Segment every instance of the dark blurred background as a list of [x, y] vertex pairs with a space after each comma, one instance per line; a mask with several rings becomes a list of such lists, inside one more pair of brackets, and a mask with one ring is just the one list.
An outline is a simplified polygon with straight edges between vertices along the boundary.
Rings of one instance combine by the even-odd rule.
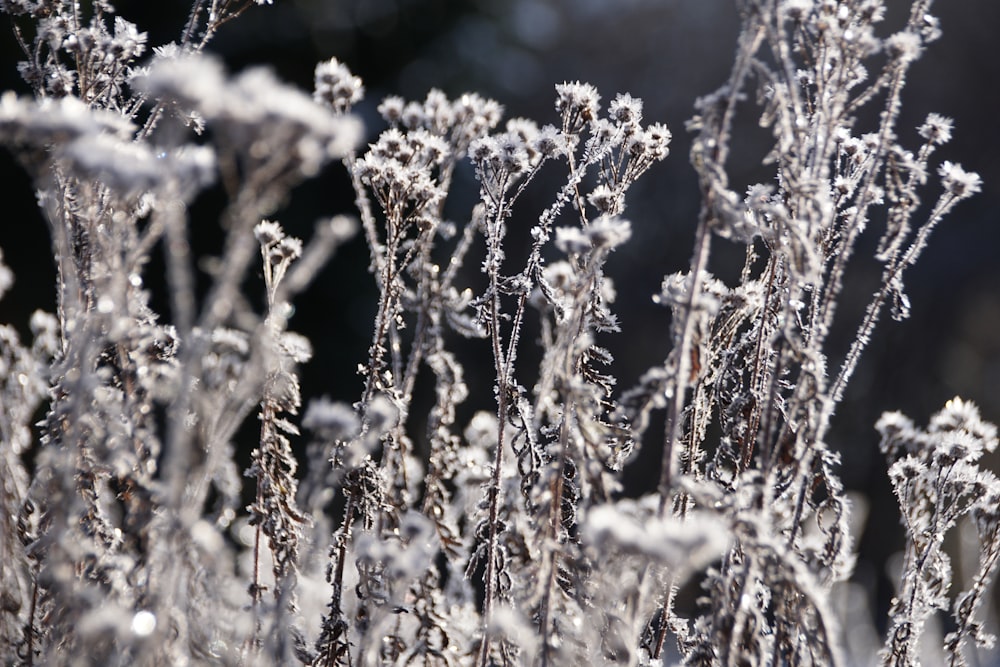
[[[373, 109], [386, 94], [421, 100], [432, 86], [452, 96], [472, 90], [503, 102], [508, 117], [527, 116], [541, 123], [555, 122], [553, 85], [577, 79], [595, 84], [606, 102], [622, 91], [643, 98], [646, 120], [666, 122], [674, 132], [673, 153], [632, 188], [626, 215], [633, 223], [633, 240], [614, 255], [609, 268], [620, 294], [616, 309], [625, 333], [600, 341], [614, 352], [620, 387], [629, 388], [646, 368], [661, 361], [668, 351], [667, 312], [650, 301], [664, 275], [687, 268], [699, 204], [695, 177], [686, 160], [690, 142], [683, 128], [695, 98], [717, 89], [729, 71], [738, 27], [737, 11], [728, 0], [278, 0], [273, 7], [256, 7], [223, 28], [210, 47], [234, 70], [267, 63], [285, 80], [311, 91], [314, 63], [335, 55], [366, 81], [367, 97], [358, 108], [372, 138], [384, 127]], [[883, 410], [901, 410], [921, 424], [955, 394], [979, 403], [987, 421], [1000, 422], [1000, 171], [998, 126], [1000, 63], [993, 41], [1000, 23], [1000, 5], [990, 0], [953, 1], [936, 3], [944, 34], [914, 66], [905, 91], [900, 133], [904, 145], [917, 146], [916, 128], [931, 111], [955, 118], [954, 140], [935, 156], [956, 161], [984, 177], [984, 192], [964, 203], [939, 227], [918, 265], [904, 276], [912, 306], [911, 318], [898, 324], [885, 316], [835, 418], [830, 444], [842, 453], [844, 483], [868, 496], [868, 526], [862, 541], [857, 577], [886, 604], [883, 564], [900, 547], [901, 531], [873, 425]], [[312, 338], [317, 355], [303, 370], [304, 394], [354, 401], [362, 388], [354, 368], [365, 359], [374, 309], [374, 286], [366, 271], [367, 253], [360, 240], [349, 245], [298, 303], [292, 326]], [[0, 304], [0, 320], [24, 330], [33, 308], [52, 309], [54, 276], [46, 229], [35, 207], [30, 182], [8, 153], [0, 153], [4, 201], [0, 246], [17, 279], [14, 287]], [[295, 191], [287, 206], [275, 215], [291, 233], [307, 237], [316, 218], [353, 210], [341, 167], [335, 165]], [[835, 354], [845, 350], [880, 276], [879, 265], [863, 259], [875, 242], [867, 237], [855, 263], [832, 342]], [[118, 2], [119, 13], [149, 33], [151, 46], [173, 41], [180, 34], [189, 2]], [[208, 193], [194, 206], [192, 225], [205, 252], [218, 247], [222, 238], [211, 231], [221, 203], [218, 193]], [[0, 40], [0, 89], [26, 90], [16, 75], [18, 48], [9, 30]], [[654, 444], [626, 474], [630, 494], [648, 490], [660, 463]], [[736, 190], [769, 176], [752, 162], [732, 165]], [[739, 267], [743, 250], [719, 240], [714, 271], [725, 276], [727, 261]], [[749, 109], [742, 130], [752, 134], [756, 119]], [[899, 16], [891, 13], [884, 27], [899, 26]]]

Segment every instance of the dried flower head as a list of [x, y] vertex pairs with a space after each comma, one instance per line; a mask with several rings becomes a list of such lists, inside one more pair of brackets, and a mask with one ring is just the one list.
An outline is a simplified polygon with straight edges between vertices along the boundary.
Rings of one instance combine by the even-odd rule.
[[314, 99], [340, 113], [345, 113], [364, 97], [364, 88], [360, 78], [353, 75], [347, 67], [335, 58], [329, 60], [316, 65], [315, 73]]
[[942, 179], [942, 184], [947, 192], [959, 199], [963, 199], [980, 192], [982, 183], [980, 176], [974, 172], [967, 172], [959, 165], [946, 160], [940, 166], [938, 172]]
[[923, 125], [919, 127], [919, 134], [929, 142], [940, 145], [946, 143], [951, 140], [953, 123], [951, 119], [935, 113], [930, 113]]

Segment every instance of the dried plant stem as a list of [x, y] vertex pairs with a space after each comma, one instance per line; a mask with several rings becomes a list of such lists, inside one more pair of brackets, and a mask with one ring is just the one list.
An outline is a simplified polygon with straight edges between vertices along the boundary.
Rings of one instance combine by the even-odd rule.
[[[511, 389], [508, 363], [509, 359], [504, 353], [499, 329], [501, 320], [499, 273], [499, 262], [492, 262], [488, 275], [490, 292], [490, 315], [489, 332], [497, 379], [496, 393], [497, 401], [498, 434], [488, 491], [488, 511], [489, 533], [486, 556], [485, 593], [483, 611], [483, 638], [478, 663], [482, 667], [489, 667], [490, 640], [489, 625], [498, 591], [496, 562], [498, 557], [499, 517], [501, 498], [501, 482], [505, 445], [504, 439], [508, 408], [508, 396]], [[502, 207], [498, 205], [489, 243], [499, 244], [499, 229], [502, 224]]]
[[674, 379], [667, 394], [668, 404], [659, 490], [659, 512], [663, 516], [677, 476], [681, 454], [682, 413], [690, 383], [691, 367], [691, 357], [697, 319], [697, 303], [710, 254], [711, 238], [708, 227], [708, 213], [706, 209], [699, 223], [689, 277], [687, 302], [683, 312], [673, 371]]

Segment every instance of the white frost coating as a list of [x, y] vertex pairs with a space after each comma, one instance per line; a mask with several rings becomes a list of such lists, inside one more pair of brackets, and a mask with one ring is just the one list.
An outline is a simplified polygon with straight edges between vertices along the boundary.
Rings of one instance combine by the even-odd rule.
[[654, 516], [642, 520], [620, 510], [617, 505], [602, 505], [588, 511], [582, 530], [584, 540], [602, 553], [612, 553], [617, 552], [653, 558], [672, 568], [690, 573], [703, 567], [724, 553], [731, 541], [731, 537], [726, 527], [715, 515], [705, 512], [695, 512], [684, 520], [672, 517], [658, 518]]
[[225, 75], [222, 65], [218, 60], [211, 58], [177, 53], [175, 49], [158, 51], [158, 57], [153, 60], [149, 69], [132, 78], [132, 86], [153, 97], [168, 97], [181, 103], [196, 106], [207, 115], [217, 115], [225, 100], [220, 95], [225, 85]]
[[65, 97], [55, 100], [48, 98], [37, 101], [21, 97], [8, 90], [0, 98], [0, 140], [12, 139], [16, 142], [43, 146], [52, 143], [68, 141], [78, 137], [108, 133], [121, 137], [131, 136], [136, 126], [119, 114], [105, 110], [93, 109], [75, 97]]
[[215, 179], [215, 154], [210, 148], [189, 146], [169, 152], [141, 142], [129, 142], [107, 134], [82, 136], [68, 145], [63, 155], [82, 172], [123, 194], [135, 194], [156, 189], [171, 188], [179, 194], [192, 194], [196, 189], [208, 185]]
[[227, 82], [221, 63], [206, 56], [182, 55], [162, 57], [155, 60], [147, 71], [132, 78], [132, 86], [154, 98], [168, 100], [197, 111], [210, 123], [216, 123], [237, 140], [250, 141], [266, 137], [279, 128], [286, 141], [296, 136], [299, 144], [308, 136], [310, 151], [319, 150], [326, 159], [344, 157], [362, 141], [362, 126], [359, 120], [351, 116], [337, 114], [302, 91], [282, 83], [267, 68], [251, 68]]

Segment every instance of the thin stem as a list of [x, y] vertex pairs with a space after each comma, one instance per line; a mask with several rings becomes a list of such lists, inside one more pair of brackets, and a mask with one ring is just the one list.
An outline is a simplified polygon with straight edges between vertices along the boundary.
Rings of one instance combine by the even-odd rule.
[[873, 301], [869, 304], [864, 318], [853, 341], [839, 373], [830, 390], [830, 400], [826, 409], [831, 415], [842, 399], [844, 390], [856, 367], [863, 349], [867, 346], [886, 300], [897, 284], [904, 269], [916, 261], [916, 257], [925, 246], [930, 233], [956, 201], [954, 197], [946, 195], [941, 198], [927, 221], [919, 230], [914, 242], [901, 259], [887, 267], [883, 273], [882, 284]]
[[699, 224], [695, 250], [692, 260], [687, 298], [682, 314], [681, 335], [678, 343], [674, 378], [669, 389], [668, 404], [659, 488], [659, 515], [664, 516], [667, 500], [678, 472], [680, 453], [681, 419], [689, 382], [691, 363], [690, 357], [697, 325], [696, 308], [710, 253], [711, 239], [707, 221], [707, 205]]
[[493, 222], [488, 230], [488, 253], [495, 255], [488, 260], [489, 265], [490, 313], [489, 330], [497, 380], [497, 403], [498, 437], [489, 489], [489, 507], [488, 511], [489, 531], [487, 554], [484, 604], [482, 617], [484, 634], [478, 664], [482, 667], [487, 667], [489, 660], [489, 630], [494, 602], [498, 592], [496, 588], [497, 570], [498, 530], [502, 471], [510, 385], [508, 358], [504, 353], [500, 330], [501, 315], [499, 263], [497, 259], [501, 238], [504, 210], [502, 202], [495, 210]]

